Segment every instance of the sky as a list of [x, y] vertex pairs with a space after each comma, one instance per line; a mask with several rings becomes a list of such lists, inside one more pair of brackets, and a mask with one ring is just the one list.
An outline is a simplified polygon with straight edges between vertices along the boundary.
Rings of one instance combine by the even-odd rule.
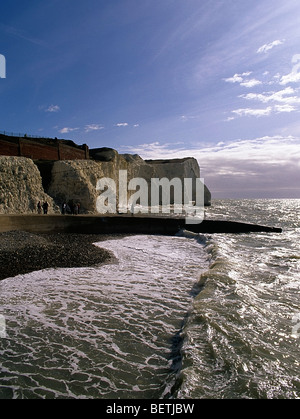
[[300, 0], [49, 0], [11, 0], [0, 4], [0, 54], [5, 57], [6, 78], [0, 78], [0, 131], [69, 139], [79, 144], [87, 143], [90, 148], [111, 147], [122, 153], [136, 153], [145, 159], [195, 157], [199, 162], [201, 173], [214, 198], [300, 198]]

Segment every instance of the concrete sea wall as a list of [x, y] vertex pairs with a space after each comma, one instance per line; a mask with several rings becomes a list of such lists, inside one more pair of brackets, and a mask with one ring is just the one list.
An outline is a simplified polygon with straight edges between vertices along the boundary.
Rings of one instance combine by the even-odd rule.
[[199, 224], [187, 225], [185, 219], [135, 216], [111, 216], [107, 217], [95, 216], [61, 216], [54, 215], [44, 216], [34, 215], [30, 216], [10, 215], [2, 215], [0, 218], [0, 232], [15, 231], [21, 230], [33, 233], [42, 233], [59, 232], [70, 233], [93, 234], [149, 234], [174, 235], [183, 229], [197, 233], [238, 233], [261, 232], [272, 232], [281, 233], [282, 229], [265, 226], [242, 223], [237, 222], [206, 220]]

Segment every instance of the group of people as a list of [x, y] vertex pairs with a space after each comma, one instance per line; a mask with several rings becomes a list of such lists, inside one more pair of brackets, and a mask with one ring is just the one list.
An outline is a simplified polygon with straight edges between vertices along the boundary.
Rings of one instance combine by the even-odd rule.
[[[74, 215], [78, 215], [80, 212], [80, 203], [76, 203], [72, 202], [68, 203], [64, 202], [62, 205], [62, 214], [65, 215], [70, 214]], [[37, 205], [37, 210], [38, 214], [48, 214], [49, 205], [47, 201], [46, 201], [43, 203], [42, 204], [40, 200]]]
[[80, 213], [80, 203], [74, 203], [73, 201], [69, 203], [64, 202], [62, 205], [62, 214], [64, 215], [68, 214], [77, 215]]
[[48, 214], [49, 205], [47, 201], [46, 200], [43, 204], [39, 201], [37, 205], [38, 214], [42, 214], [42, 211], [44, 214]]

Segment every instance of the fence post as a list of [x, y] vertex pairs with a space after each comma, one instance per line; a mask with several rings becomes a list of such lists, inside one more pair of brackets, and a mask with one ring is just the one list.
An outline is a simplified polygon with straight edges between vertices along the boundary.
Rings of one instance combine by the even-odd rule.
[[18, 142], [18, 146], [19, 156], [22, 157], [23, 150], [22, 149], [22, 141], [20, 137], [19, 136]]
[[89, 147], [85, 144], [82, 146], [84, 147], [85, 155], [85, 159], [88, 160], [89, 158]]

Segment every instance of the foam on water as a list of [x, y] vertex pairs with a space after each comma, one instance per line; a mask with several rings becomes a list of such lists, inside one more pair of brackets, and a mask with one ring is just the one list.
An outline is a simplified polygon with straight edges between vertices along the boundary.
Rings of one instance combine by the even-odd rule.
[[0, 283], [0, 312], [6, 318], [7, 339], [0, 339], [1, 366], [0, 371], [0, 397], [29, 398], [39, 397], [48, 398], [66, 397], [111, 398], [167, 397], [175, 381], [175, 375], [180, 365], [179, 342], [179, 333], [193, 297], [192, 289], [201, 271], [208, 268], [207, 256], [198, 240], [182, 237], [132, 236], [123, 239], [100, 242], [100, 246], [112, 251], [116, 257], [115, 263], [94, 268], [46, 270], [5, 280]]
[[261, 200], [225, 201], [215, 202], [212, 208], [208, 210], [207, 216], [213, 218], [215, 211], [219, 216], [222, 212], [225, 218], [245, 220], [271, 225], [277, 224], [284, 228], [282, 234], [262, 233], [240, 234], [217, 234], [207, 238], [206, 249], [211, 256], [211, 268], [200, 277], [201, 291], [195, 300], [193, 309], [184, 330], [185, 338], [183, 349], [183, 366], [181, 372], [181, 385], [176, 393], [176, 397], [209, 398], [300, 398], [299, 330], [300, 308], [299, 304], [300, 276], [299, 244], [300, 238], [300, 201]]
[[216, 201], [207, 212], [207, 218], [221, 218], [283, 227], [283, 233], [220, 234], [200, 236], [191, 233], [181, 237], [137, 236], [103, 242], [99, 244], [115, 254], [116, 262], [95, 268], [47, 270], [6, 280], [0, 283], [0, 316], [6, 320], [5, 339], [0, 339], [0, 398], [64, 397], [101, 398], [147, 398], [168, 397], [191, 398], [300, 398], [300, 365], [299, 361], [300, 325], [299, 293], [300, 289], [300, 200], [247, 200], [235, 201]]

